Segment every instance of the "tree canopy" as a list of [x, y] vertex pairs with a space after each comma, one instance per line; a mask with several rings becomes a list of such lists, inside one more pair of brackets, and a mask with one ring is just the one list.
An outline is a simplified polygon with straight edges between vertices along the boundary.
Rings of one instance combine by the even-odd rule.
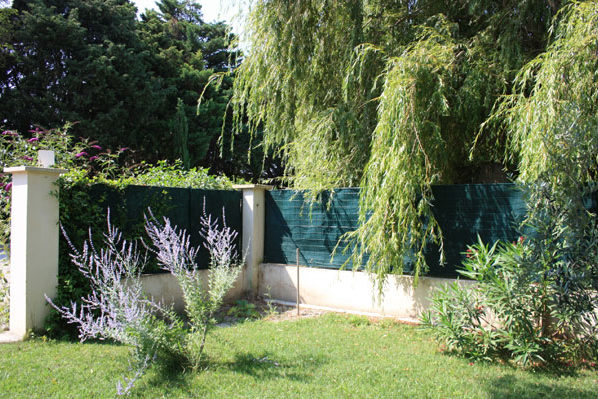
[[[213, 73], [228, 70], [232, 53], [228, 48], [231, 37], [224, 23], [204, 23], [200, 5], [192, 1], [180, 0], [159, 0], [157, 11], [149, 10], [138, 21], [134, 5], [128, 0], [14, 0], [11, 8], [0, 9], [0, 39], [1, 45], [0, 60], [0, 126], [25, 132], [35, 126], [56, 127], [68, 122], [77, 122], [70, 131], [75, 135], [96, 140], [111, 148], [128, 147], [137, 150], [136, 159], [155, 160], [182, 158], [189, 153], [188, 165], [198, 165], [206, 157], [210, 145], [220, 133], [232, 85], [230, 78], [218, 88], [211, 87], [206, 90], [202, 106], [197, 110], [197, 99]], [[180, 131], [188, 133], [185, 141], [180, 138]]]
[[[564, 80], [556, 65], [576, 65], [579, 61], [568, 46], [559, 51], [559, 43], [593, 43], [590, 2], [576, 3], [556, 1], [526, 0], [449, 2], [434, 0], [412, 1], [370, 0], [289, 2], [281, 0], [261, 0], [251, 7], [246, 27], [250, 51], [236, 73], [233, 101], [239, 131], [247, 116], [250, 134], [263, 130], [264, 148], [276, 150], [286, 164], [285, 181], [292, 187], [312, 190], [316, 195], [319, 190], [361, 185], [361, 228], [347, 236], [354, 244], [354, 265], [361, 264], [367, 252], [366, 268], [383, 278], [390, 272], [403, 272], [404, 266], [413, 264], [416, 276], [426, 267], [424, 251], [429, 242], [443, 243], [431, 210], [432, 183], [504, 182], [519, 176], [527, 181], [539, 168], [535, 158], [547, 159], [538, 142], [558, 137], [555, 131], [565, 127], [578, 104], [566, 105], [557, 93], [567, 96], [575, 91], [588, 110], [595, 108], [595, 58], [577, 46], [574, 54], [586, 54], [585, 68], [570, 67]], [[576, 144], [588, 143], [585, 148], [579, 147], [593, 164], [597, 152], [587, 146], [594, 142], [583, 135]], [[562, 120], [550, 119], [544, 112], [557, 107], [551, 115], [568, 115]], [[587, 85], [580, 92], [572, 78]], [[588, 127], [583, 130], [593, 138], [596, 132]], [[567, 28], [572, 17], [579, 28]], [[541, 108], [545, 100], [552, 104]]]

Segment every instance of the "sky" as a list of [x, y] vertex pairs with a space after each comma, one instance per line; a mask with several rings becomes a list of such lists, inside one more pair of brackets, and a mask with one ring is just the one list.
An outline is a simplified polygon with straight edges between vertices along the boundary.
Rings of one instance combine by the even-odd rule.
[[[205, 22], [225, 21], [230, 23], [230, 21], [236, 10], [232, 10], [231, 1], [229, 0], [195, 0], [202, 5], [202, 9]], [[147, 8], [155, 8], [155, 0], [132, 0], [136, 5], [140, 12], [141, 12]]]
[[[232, 26], [234, 32], [238, 34], [242, 31], [237, 17], [235, 21], [234, 15], [238, 15], [238, 3], [245, 4], [245, 1], [233, 0], [196, 0], [197, 3], [201, 4], [205, 23], [206, 22], [210, 22], [223, 21]], [[131, 0], [138, 8], [139, 12], [143, 12], [147, 8], [155, 8], [155, 0]], [[0, 0], [0, 8], [9, 7], [12, 2], [11, 0]]]

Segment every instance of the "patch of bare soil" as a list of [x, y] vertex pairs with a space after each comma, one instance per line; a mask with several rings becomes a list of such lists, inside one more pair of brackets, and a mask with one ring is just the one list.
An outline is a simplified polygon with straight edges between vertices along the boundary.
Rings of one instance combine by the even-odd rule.
[[293, 320], [301, 318], [316, 317], [329, 312], [325, 310], [315, 309], [300, 307], [300, 311], [298, 316], [296, 307], [284, 305], [265, 300], [264, 298], [254, 298], [250, 300], [242, 299], [223, 305], [216, 318], [220, 322], [217, 324], [224, 327], [246, 321], [260, 319], [275, 322], [287, 320]]

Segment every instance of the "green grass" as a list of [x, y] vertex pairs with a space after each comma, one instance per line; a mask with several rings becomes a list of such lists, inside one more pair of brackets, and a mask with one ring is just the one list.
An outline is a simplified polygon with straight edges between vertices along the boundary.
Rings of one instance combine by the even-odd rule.
[[[441, 353], [430, 334], [415, 327], [388, 322], [372, 323], [364, 318], [328, 315], [324, 317], [281, 322], [254, 321], [215, 331], [208, 343], [209, 362], [203, 371], [165, 374], [153, 369], [137, 383], [131, 397], [150, 398], [378, 398], [596, 398], [598, 394], [598, 372], [585, 370], [566, 375], [518, 370], [505, 365], [478, 363]], [[122, 346], [107, 344], [79, 344], [59, 342], [47, 342], [37, 339], [28, 342], [0, 345], [0, 398], [109, 398], [115, 396], [115, 382], [128, 369], [128, 349]]]

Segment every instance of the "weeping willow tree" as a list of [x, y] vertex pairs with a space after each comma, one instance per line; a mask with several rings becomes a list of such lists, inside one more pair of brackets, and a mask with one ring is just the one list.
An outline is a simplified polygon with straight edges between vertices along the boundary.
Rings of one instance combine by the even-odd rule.
[[[463, 2], [392, 0], [305, 1], [259, 0], [252, 3], [246, 25], [248, 54], [236, 72], [233, 101], [237, 131], [248, 124], [250, 133], [263, 132], [263, 145], [280, 156], [285, 165], [284, 183], [293, 188], [310, 190], [314, 199], [321, 190], [358, 185], [362, 188], [360, 199], [361, 227], [347, 237], [353, 244], [353, 266], [363, 265], [383, 283], [388, 273], [402, 273], [406, 266], [412, 266], [416, 277], [427, 269], [423, 250], [430, 241], [442, 244], [442, 237], [431, 211], [432, 183], [476, 182], [475, 174], [488, 165], [500, 169], [513, 166], [503, 156], [507, 147], [509, 126], [496, 122], [493, 131], [479, 129], [502, 96], [511, 94], [511, 84], [519, 69], [545, 49], [551, 19], [561, 6], [559, 1], [488, 1], [472, 0]], [[475, 151], [469, 156], [475, 140]]]
[[[525, 66], [517, 76], [513, 94], [506, 96], [491, 119], [503, 122], [508, 130], [510, 139], [509, 147], [520, 172], [519, 180], [533, 186], [532, 198], [539, 202], [543, 198], [550, 203], [551, 207], [558, 210], [566, 227], [571, 230], [576, 240], [582, 239], [586, 234], [593, 215], [586, 211], [587, 196], [596, 189], [596, 179], [598, 171], [598, 2], [588, 1], [569, 4], [561, 10], [554, 24], [554, 39], [545, 51]], [[537, 212], [546, 212], [546, 204], [538, 203]]]
[[372, 136], [371, 155], [364, 171], [360, 196], [360, 229], [348, 235], [366, 250], [354, 251], [353, 264], [362, 264], [365, 251], [376, 262], [374, 267], [370, 267], [380, 281], [407, 259], [414, 259], [416, 277], [425, 268], [424, 249], [429, 240], [441, 240], [438, 228], [430, 211], [431, 184], [439, 180], [447, 159], [440, 121], [450, 113], [447, 98], [447, 80], [454, 66], [454, 44], [448, 32], [430, 28], [422, 30], [421, 37], [400, 55], [389, 60], [384, 76], [384, 85], [380, 100], [378, 122]]
[[528, 214], [523, 226], [527, 234], [518, 244], [504, 244], [490, 248], [482, 244], [472, 248], [472, 256], [464, 264], [464, 273], [480, 284], [474, 290], [455, 287], [435, 293], [431, 313], [424, 319], [449, 346], [467, 355], [475, 356], [509, 358], [522, 365], [533, 363], [537, 365], [558, 364], [570, 366], [598, 358], [598, 233], [596, 198], [598, 163], [598, 1], [572, 2], [560, 10], [553, 22], [551, 42], [545, 50], [521, 69], [514, 82], [513, 92], [501, 99], [484, 129], [502, 125], [508, 133], [508, 154], [518, 165], [520, 184], [527, 196]]
[[[250, 132], [253, 136], [258, 128], [264, 130], [263, 145], [269, 150], [277, 151], [285, 160], [287, 181], [294, 187], [321, 190], [333, 187], [354, 186], [359, 184], [362, 170], [369, 157], [369, 142], [376, 120], [375, 104], [370, 102], [377, 93], [369, 84], [379, 67], [373, 67], [363, 73], [369, 76], [352, 76], [346, 80], [347, 63], [353, 56], [354, 48], [363, 42], [363, 15], [360, 1], [337, 2], [315, 1], [288, 2], [284, 1], [263, 1], [256, 4], [249, 17], [251, 51], [236, 73], [233, 103], [235, 108], [236, 124], [240, 128], [245, 117], [249, 120]], [[373, 64], [377, 60], [367, 60]]]

